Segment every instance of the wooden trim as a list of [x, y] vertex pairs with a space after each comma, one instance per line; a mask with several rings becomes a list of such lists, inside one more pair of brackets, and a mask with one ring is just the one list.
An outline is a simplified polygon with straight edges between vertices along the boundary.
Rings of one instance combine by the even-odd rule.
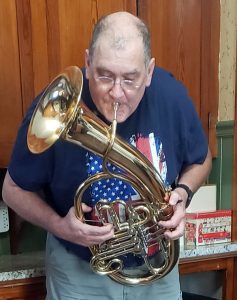
[[[236, 123], [237, 117], [237, 69], [236, 67], [235, 94], [235, 112], [234, 131], [234, 154], [233, 173], [233, 190], [232, 209], [233, 210], [232, 217], [232, 241], [237, 241], [237, 121]], [[237, 56], [237, 40], [236, 42], [236, 58]]]
[[[234, 281], [233, 284], [233, 299], [237, 299], [237, 280], [233, 280]], [[234, 273], [233, 278], [237, 279], [235, 278], [237, 278], [237, 257], [235, 257], [234, 260]]]
[[16, 279], [17, 280], [1, 281], [0, 284], [0, 299], [34, 299], [36, 300], [41, 299], [45, 299], [46, 292], [45, 281], [45, 277], [34, 277], [36, 278]]
[[180, 274], [186, 274], [199, 272], [218, 271], [223, 270], [221, 271], [225, 272], [223, 286], [223, 299], [226, 300], [230, 300], [237, 299], [233, 297], [234, 291], [235, 266], [234, 264], [235, 258], [233, 252], [232, 254], [231, 252], [230, 257], [226, 257], [210, 256], [205, 258], [204, 260], [202, 256], [198, 259], [195, 258], [188, 261], [184, 259], [180, 261], [179, 268]]
[[16, 4], [17, 24], [18, 32], [19, 56], [20, 62], [21, 77], [21, 81], [22, 103], [23, 103], [22, 110], [22, 116], [28, 106], [28, 105], [32, 100], [34, 96], [34, 80], [33, 63], [32, 38], [31, 21], [30, 0], [16, 0]]
[[219, 91], [219, 81], [218, 77], [219, 61], [219, 51], [220, 29], [220, 5], [219, 1], [213, 0], [205, 1], [207, 0], [202, 0], [202, 42], [201, 49], [202, 53], [201, 58], [202, 58], [201, 65], [201, 119], [205, 130], [208, 135], [209, 144], [213, 157], [217, 157], [217, 150], [216, 127], [218, 115]]
[[18, 35], [17, 30], [16, 7], [16, 3], [13, 1], [0, 1], [0, 63], [1, 67], [0, 80], [1, 84], [0, 93], [0, 97], [1, 101], [0, 106], [0, 118], [1, 122], [0, 137], [0, 167], [4, 168], [7, 167], [9, 162], [17, 131], [22, 119], [22, 106], [21, 83], [19, 56]]
[[44, 276], [41, 277], [36, 277], [21, 279], [17, 279], [2, 281], [0, 281], [0, 288], [5, 287], [9, 288], [7, 287], [25, 286], [31, 284], [35, 284], [42, 283], [44, 286], [45, 278]]
[[47, 34], [48, 55], [49, 77], [51, 81], [61, 70], [62, 66], [61, 67], [60, 50], [60, 42], [59, 21], [59, 17], [58, 0], [46, 0], [46, 14], [47, 26], [47, 30], [48, 36]]

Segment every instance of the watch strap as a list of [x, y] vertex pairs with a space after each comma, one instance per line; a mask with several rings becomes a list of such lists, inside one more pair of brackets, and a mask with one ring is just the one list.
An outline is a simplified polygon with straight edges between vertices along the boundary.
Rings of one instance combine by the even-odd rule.
[[186, 185], [181, 183], [179, 184], [180, 183], [176, 184], [176, 188], [182, 188], [186, 191], [188, 196], [187, 199], [185, 207], [187, 208], [190, 204], [191, 201], [194, 194], [190, 188]]

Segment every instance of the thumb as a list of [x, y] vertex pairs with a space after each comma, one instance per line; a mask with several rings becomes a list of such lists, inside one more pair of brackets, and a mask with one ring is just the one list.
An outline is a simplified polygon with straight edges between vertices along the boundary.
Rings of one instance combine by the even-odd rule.
[[82, 210], [84, 212], [89, 212], [93, 209], [92, 208], [84, 203], [81, 204]]

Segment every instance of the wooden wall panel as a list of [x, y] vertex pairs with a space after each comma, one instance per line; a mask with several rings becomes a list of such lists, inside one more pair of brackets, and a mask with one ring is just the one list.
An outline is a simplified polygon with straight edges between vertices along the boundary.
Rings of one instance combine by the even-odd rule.
[[46, 295], [45, 277], [32, 277], [34, 278], [21, 279], [9, 280], [0, 282], [0, 300], [41, 300], [45, 299]]
[[22, 94], [21, 105], [24, 112], [26, 108], [25, 105], [25, 99], [32, 99], [33, 95], [34, 85], [34, 76], [32, 50], [32, 36], [31, 17], [30, 4], [30, 0], [26, 0], [22, 1], [15, 1], [17, 10], [17, 21], [16, 28], [18, 31], [19, 55], [20, 68], [21, 76], [21, 86]]
[[33, 72], [34, 84], [34, 95], [38, 93], [44, 86], [48, 84], [49, 80], [49, 60], [47, 38], [48, 36], [47, 31], [47, 27], [46, 8], [47, 8], [45, 0], [35, 0], [30, 2], [30, 9], [31, 13], [30, 15], [31, 19], [32, 47], [32, 59], [34, 74]]
[[201, 51], [201, 8], [200, 1], [192, 0], [187, 1], [183, 0], [159, 0], [155, 1], [151, 0], [139, 0], [138, 12], [139, 16], [145, 20], [151, 29], [152, 47], [152, 52], [157, 64], [173, 73], [174, 75], [186, 85], [199, 113], [200, 113], [200, 79]]
[[48, 84], [61, 70], [70, 65], [84, 66], [84, 53], [88, 45], [94, 25], [100, 17], [111, 12], [122, 10], [127, 10], [136, 14], [136, 0], [120, 0], [116, 1], [110, 0], [86, 0], [37, 0], [33, 1], [27, 0], [17, 0], [18, 11], [17, 12], [20, 41], [20, 45], [21, 61], [23, 62], [22, 69], [22, 82], [28, 83], [27, 92], [23, 94], [24, 112], [30, 104], [34, 96], [38, 94], [44, 86]]
[[202, 24], [201, 45], [202, 49], [201, 56], [201, 84], [200, 88], [201, 92], [200, 104], [201, 110], [200, 116], [204, 127], [208, 135], [209, 143], [213, 157], [217, 157], [217, 147], [216, 128], [218, 117], [219, 89], [219, 61], [220, 19], [220, 1], [212, 0], [207, 1], [205, 0], [199, 1], [202, 5]]
[[97, 9], [93, 11], [95, 12], [96, 10], [98, 13], [97, 18], [102, 16], [108, 13], [108, 11], [114, 12], [116, 11], [120, 11], [122, 10], [127, 11], [134, 14], [135, 15], [137, 15], [137, 2], [139, 1], [128, 0], [106, 1], [97, 1], [99, 0], [93, 2], [96, 2]]
[[16, 19], [16, 7], [14, 1], [2, 0], [0, 3], [0, 64], [1, 68], [0, 77], [0, 118], [1, 122], [0, 129], [0, 166], [5, 166], [9, 160], [10, 155], [15, 138], [16, 133], [22, 117], [21, 92], [20, 69], [19, 63], [17, 30]]
[[54, 77], [59, 72], [67, 66], [72, 65], [84, 66], [84, 52], [88, 47], [92, 31], [95, 24], [100, 17], [111, 12], [122, 10], [128, 10], [136, 14], [136, 9], [135, 1], [122, 1], [124, 0], [114, 1], [109, 0], [103, 1], [94, 1], [62, 0], [59, 1], [55, 0], [53, 1], [47, 1], [47, 17], [49, 37], [48, 39], [49, 55], [51, 56], [49, 61], [50, 71], [50, 78]]

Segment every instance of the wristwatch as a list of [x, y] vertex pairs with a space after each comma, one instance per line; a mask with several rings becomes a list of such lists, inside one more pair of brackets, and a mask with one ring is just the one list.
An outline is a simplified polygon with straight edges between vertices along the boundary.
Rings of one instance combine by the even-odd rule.
[[181, 184], [177, 183], [179, 184], [176, 184], [176, 188], [182, 188], [186, 191], [188, 196], [187, 199], [185, 207], [187, 208], [189, 206], [191, 201], [194, 194], [192, 191], [187, 185], [183, 184], [180, 183]]

